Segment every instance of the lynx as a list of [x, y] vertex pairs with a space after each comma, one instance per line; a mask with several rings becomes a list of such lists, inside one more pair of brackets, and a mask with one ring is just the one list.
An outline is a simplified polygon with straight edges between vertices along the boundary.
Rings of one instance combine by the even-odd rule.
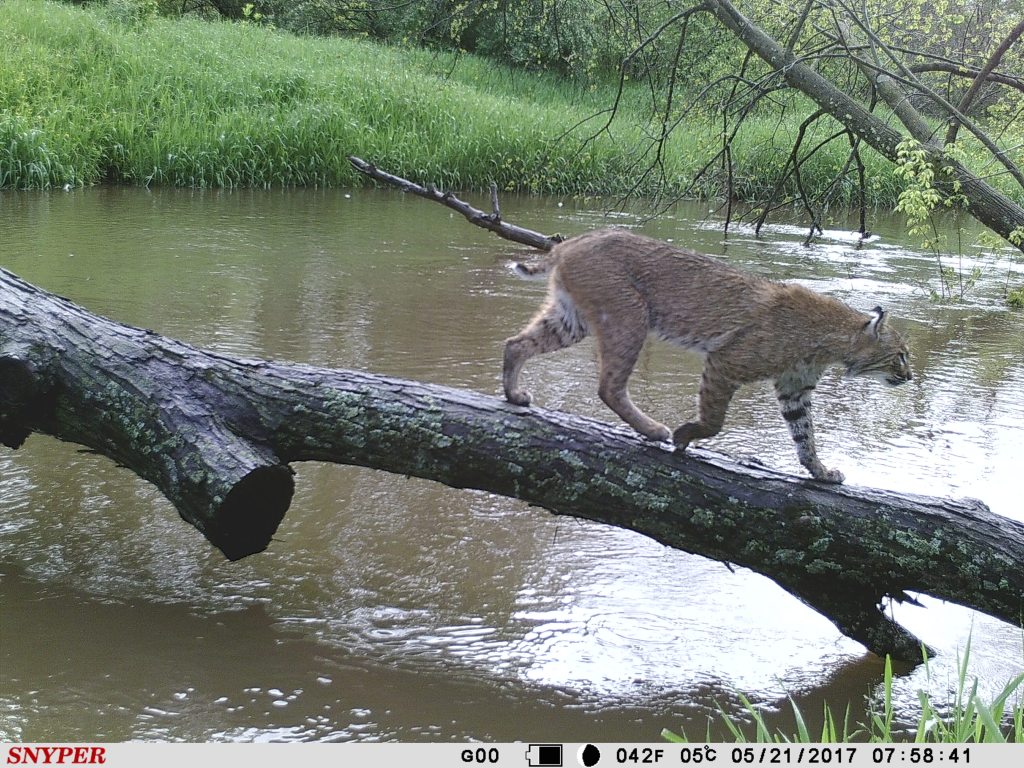
[[[797, 285], [774, 282], [736, 269], [714, 258], [616, 228], [580, 235], [560, 244], [536, 267], [517, 267], [524, 276], [550, 274], [547, 301], [521, 333], [505, 341], [502, 387], [509, 403], [528, 406], [532, 396], [518, 384], [523, 365], [532, 356], [567, 347], [592, 334], [596, 337], [599, 360], [599, 395], [602, 401], [640, 434], [653, 441], [672, 441], [683, 451], [690, 442], [720, 433], [731, 398], [741, 385], [770, 378], [801, 463], [820, 482], [843, 483], [843, 473], [823, 466], [816, 453], [811, 412], [811, 394], [825, 369], [836, 363], [845, 366], [847, 375], [874, 376], [894, 386], [912, 380], [906, 340], [888, 324], [886, 314], [879, 306], [866, 315], [835, 299]], [[638, 409], [631, 400], [626, 385], [649, 333], [704, 355], [697, 420], [684, 423], [673, 432]]]

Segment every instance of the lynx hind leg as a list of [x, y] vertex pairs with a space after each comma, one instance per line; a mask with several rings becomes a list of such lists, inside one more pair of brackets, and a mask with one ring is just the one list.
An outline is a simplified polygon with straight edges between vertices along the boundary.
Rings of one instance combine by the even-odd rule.
[[814, 388], [813, 384], [794, 387], [785, 382], [777, 381], [775, 387], [783, 418], [786, 422], [795, 445], [799, 461], [815, 479], [824, 482], [840, 484], [846, 479], [841, 471], [827, 469], [820, 461], [817, 455], [811, 411], [811, 400], [810, 393]]
[[599, 377], [598, 395], [606, 405], [639, 433], [651, 441], [668, 441], [672, 437], [669, 428], [645, 414], [633, 403], [629, 395], [627, 385], [648, 333], [647, 317], [640, 317], [636, 308], [630, 307], [620, 312], [604, 311], [601, 317], [602, 327], [598, 329]]
[[691, 441], [711, 437], [719, 433], [724, 423], [729, 403], [738, 388], [737, 384], [715, 372], [714, 362], [710, 357], [706, 360], [701, 380], [698, 401], [698, 421], [685, 423], [676, 429], [673, 435], [673, 441], [679, 449], [685, 449]]
[[513, 404], [525, 406], [529, 405], [532, 398], [528, 391], [519, 387], [518, 380], [525, 362], [533, 356], [562, 349], [577, 343], [587, 336], [587, 329], [572, 301], [563, 291], [555, 289], [546, 304], [521, 333], [506, 340], [504, 351], [503, 374], [503, 386], [506, 399]]

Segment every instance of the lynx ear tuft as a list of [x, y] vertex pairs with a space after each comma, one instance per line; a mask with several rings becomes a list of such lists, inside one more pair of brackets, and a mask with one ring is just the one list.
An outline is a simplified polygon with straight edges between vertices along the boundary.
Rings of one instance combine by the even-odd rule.
[[872, 318], [865, 323], [865, 330], [874, 337], [877, 338], [881, 329], [886, 316], [885, 312], [881, 306], [877, 306], [869, 313]]

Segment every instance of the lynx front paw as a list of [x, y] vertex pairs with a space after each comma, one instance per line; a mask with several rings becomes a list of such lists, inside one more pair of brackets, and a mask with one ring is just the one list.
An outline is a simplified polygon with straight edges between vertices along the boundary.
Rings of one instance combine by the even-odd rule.
[[688, 445], [696, 436], [695, 423], [685, 423], [676, 429], [672, 434], [672, 440], [679, 450], [685, 450]]
[[507, 401], [515, 405], [524, 406], [529, 406], [532, 400], [532, 397], [530, 392], [526, 390], [514, 390], [516, 391], [506, 392], [506, 397]]
[[657, 423], [653, 428], [643, 433], [645, 437], [649, 440], [657, 442], [669, 442], [672, 438], [672, 434], [668, 427]]

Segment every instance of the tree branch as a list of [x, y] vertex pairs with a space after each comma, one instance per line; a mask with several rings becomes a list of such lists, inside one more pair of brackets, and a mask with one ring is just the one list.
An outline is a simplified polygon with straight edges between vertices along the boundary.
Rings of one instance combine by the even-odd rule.
[[[909, 71], [918, 74], [930, 72], [943, 72], [965, 78], [978, 78], [982, 71], [980, 69], [967, 67], [957, 63], [937, 62], [912, 64], [908, 67]], [[985, 78], [985, 82], [1004, 84], [1024, 93], [1024, 80], [1018, 77], [997, 72], [989, 72]]]
[[[1004, 55], [1009, 49], [1024, 33], [1024, 19], [1022, 19], [1008, 34], [992, 53], [956, 107], [959, 113], [964, 114], [969, 110], [981, 88], [990, 78], [994, 70], [1000, 63]], [[944, 143], [951, 144], [956, 141], [958, 130], [960, 123], [959, 118], [953, 117], [950, 122]]]
[[492, 203], [495, 212], [489, 214], [468, 204], [449, 192], [442, 192], [432, 186], [424, 187], [408, 180], [378, 169], [374, 165], [354, 156], [349, 156], [349, 161], [356, 170], [374, 179], [416, 195], [442, 204], [462, 214], [470, 223], [488, 230], [503, 238], [545, 251], [549, 250], [565, 238], [558, 235], [547, 236], [537, 232], [510, 224], [502, 220], [497, 205], [497, 189], [492, 189]]

